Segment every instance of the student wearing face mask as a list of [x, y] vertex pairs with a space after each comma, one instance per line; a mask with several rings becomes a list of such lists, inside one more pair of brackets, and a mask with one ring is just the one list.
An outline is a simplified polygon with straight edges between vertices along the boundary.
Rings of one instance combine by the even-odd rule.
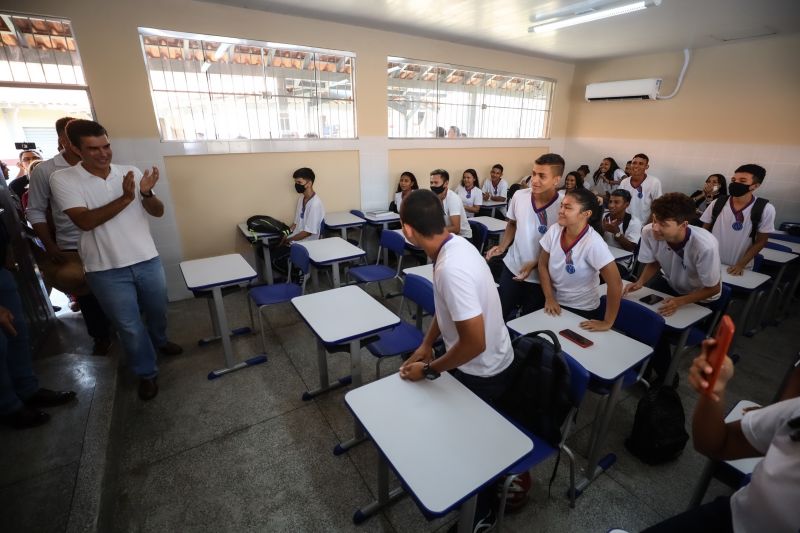
[[293, 223], [290, 227], [290, 234], [284, 237], [273, 251], [273, 268], [282, 273], [287, 274], [287, 264], [289, 253], [289, 247], [295, 242], [316, 240], [320, 238], [321, 225], [325, 215], [325, 209], [322, 201], [314, 190], [315, 175], [312, 169], [304, 167], [293, 172], [294, 186], [295, 190], [300, 196], [297, 202], [296, 211]]
[[700, 219], [705, 229], [711, 231], [719, 243], [720, 258], [722, 263], [728, 265], [727, 272], [732, 275], [741, 275], [744, 270], [752, 269], [754, 258], [766, 244], [770, 233], [774, 231], [774, 224], [776, 213], [774, 206], [765, 199], [756, 197], [753, 192], [760, 187], [765, 177], [766, 172], [764, 168], [755, 164], [746, 164], [737, 168], [728, 187], [729, 196], [721, 195], [707, 207]]

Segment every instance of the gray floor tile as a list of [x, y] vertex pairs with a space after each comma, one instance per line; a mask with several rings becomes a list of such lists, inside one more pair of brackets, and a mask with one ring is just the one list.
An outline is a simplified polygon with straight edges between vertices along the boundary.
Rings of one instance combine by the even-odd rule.
[[72, 497], [72, 493], [79, 464], [74, 462], [28, 478], [17, 483], [0, 488], [0, 520], [3, 531], [18, 533], [31, 533], [62, 532], [66, 529]]

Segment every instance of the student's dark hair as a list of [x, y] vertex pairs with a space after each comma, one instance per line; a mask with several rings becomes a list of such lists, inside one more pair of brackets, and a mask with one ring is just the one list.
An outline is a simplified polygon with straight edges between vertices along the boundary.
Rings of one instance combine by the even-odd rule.
[[683, 193], [675, 192], [671, 192], [663, 195], [652, 202], [651, 207], [651, 214], [659, 221], [675, 220], [678, 224], [685, 222], [690, 222], [696, 218], [696, 204], [690, 197]]
[[646, 154], [642, 153], [636, 153], [638, 154], [634, 155], [632, 159], [638, 158], [643, 159], [649, 163], [649, 158]]
[[632, 162], [632, 160], [628, 160], [626, 163], [626, 165], [630, 165]]
[[472, 175], [474, 179], [474, 186], [476, 187], [480, 187], [478, 175], [476, 170], [471, 168], [467, 168], [462, 174], [461, 185], [466, 188], [465, 182], [463, 176], [463, 174], [467, 174], [467, 173]]
[[594, 228], [599, 234], [603, 235], [602, 222], [601, 224], [603, 209], [602, 205], [598, 203], [597, 196], [590, 190], [583, 188], [577, 188], [573, 190], [567, 191], [565, 195], [575, 199], [581, 207], [581, 211], [592, 211], [587, 223]]
[[755, 164], [745, 164], [737, 168], [734, 172], [741, 172], [748, 173], [752, 174], [754, 180], [760, 184], [763, 183], [766, 174], [766, 170], [762, 166]]
[[590, 169], [588, 165], [587, 164], [583, 164], [578, 167], [577, 172], [579, 172], [583, 171], [584, 174], [587, 175], [590, 173]]
[[[606, 173], [606, 177], [612, 179], [614, 178], [614, 173], [620, 168], [619, 166], [613, 157], [604, 157], [602, 161], [609, 161], [609, 169]], [[593, 175], [593, 179], [595, 186], [600, 178], [601, 172], [600, 168], [598, 168]]]
[[564, 186], [559, 188], [561, 190], [567, 190], [566, 185], [566, 181], [568, 177], [573, 176], [575, 180], [576, 184], [576, 189], [584, 189], [584, 180], [576, 169], [575, 171], [571, 171], [567, 173], [564, 179]]
[[66, 127], [68, 123], [76, 119], [73, 117], [63, 117], [58, 119], [55, 123], [55, 127], [57, 135], [61, 135], [65, 133]]
[[626, 203], [630, 203], [632, 198], [630, 192], [624, 189], [616, 189], [610, 193], [610, 196], [614, 196], [622, 198]]
[[499, 169], [502, 174], [504, 171], [504, 167], [499, 163], [492, 166], [492, 169]]
[[442, 138], [446, 137], [446, 131], [443, 127], [439, 126], [438, 125], [435, 131], [435, 136], [438, 138]]
[[548, 153], [542, 155], [535, 160], [535, 164], [540, 165], [549, 165], [553, 169], [553, 173], [558, 176], [562, 176], [564, 171], [565, 162], [562, 156], [558, 154], [552, 153]]
[[445, 182], [449, 182], [449, 172], [443, 169], [436, 169], [430, 172], [430, 176], [436, 175], [440, 175]]
[[425, 237], [431, 237], [443, 233], [446, 227], [444, 219], [445, 215], [442, 203], [438, 196], [431, 191], [426, 189], [420, 189], [412, 192], [402, 202], [399, 214], [402, 222], [409, 225], [416, 231]]
[[294, 171], [293, 175], [293, 179], [305, 179], [313, 183], [315, 180], [315, 175], [313, 170], [307, 167], [303, 167]]
[[66, 132], [71, 144], [80, 150], [82, 137], [99, 137], [108, 134], [105, 128], [97, 122], [83, 119], [77, 119], [69, 122], [66, 127]]
[[[411, 171], [405, 171], [401, 174], [400, 178], [405, 176], [409, 177], [412, 183], [411, 190], [418, 190], [419, 186], [417, 180], [415, 176]], [[401, 188], [399, 182], [397, 188], [395, 192], [401, 192]]]
[[715, 173], [708, 176], [709, 177], [716, 177], [719, 185], [718, 193], [722, 195], [728, 195], [727, 188], [727, 181], [724, 175], [719, 173]]

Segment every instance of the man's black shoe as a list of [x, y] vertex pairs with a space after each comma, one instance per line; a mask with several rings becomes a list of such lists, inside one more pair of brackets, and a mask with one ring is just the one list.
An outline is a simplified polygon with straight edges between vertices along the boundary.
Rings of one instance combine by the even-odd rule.
[[36, 427], [45, 424], [50, 420], [50, 415], [45, 412], [25, 406], [10, 414], [0, 417], [0, 423], [15, 429], [24, 429]]
[[25, 405], [29, 407], [36, 408], [51, 407], [63, 405], [72, 401], [75, 399], [76, 395], [75, 391], [56, 391], [44, 388], [40, 388], [29, 398], [24, 401]]

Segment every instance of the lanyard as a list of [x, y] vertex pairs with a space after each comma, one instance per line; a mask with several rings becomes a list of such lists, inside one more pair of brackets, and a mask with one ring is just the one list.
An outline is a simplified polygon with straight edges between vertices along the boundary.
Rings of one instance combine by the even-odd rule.
[[743, 212], [745, 210], [756, 200], [754, 195], [749, 202], [740, 210], [735, 209], [733, 202], [733, 197], [730, 198], [729, 203], [730, 208], [734, 215], [735, 221], [732, 225], [732, 229], [736, 231], [741, 231], [743, 228], [744, 217]]
[[669, 248], [680, 257], [683, 269], [687, 268], [686, 267], [684, 261], [684, 255], [685, 247], [689, 240], [691, 235], [691, 229], [687, 226], [685, 237], [682, 242], [677, 245], [674, 245], [668, 242]]
[[575, 240], [570, 246], [566, 246], [566, 227], [561, 229], [560, 244], [562, 250], [565, 254], [566, 265], [565, 269], [568, 274], [575, 274], [575, 267], [572, 258], [572, 252], [575, 247], [589, 230], [590, 226], [587, 224], [581, 231]]
[[559, 198], [558, 192], [554, 192], [553, 198], [545, 205], [540, 209], [537, 208], [535, 204], [535, 197], [533, 193], [531, 193], [531, 204], [539, 222], [538, 230], [540, 234], [544, 234], [547, 230], [548, 226], [548, 222], [546, 210]]
[[469, 189], [465, 187], [466, 194], [466, 198], [469, 199], [471, 198], [471, 192], [474, 188], [475, 187], [469, 188]]
[[646, 179], [646, 175], [645, 177], [642, 181], [639, 186], [635, 187], [635, 190], [636, 188], [638, 194], [637, 195], [639, 199], [643, 198], [643, 187], [642, 189], [643, 184]]

